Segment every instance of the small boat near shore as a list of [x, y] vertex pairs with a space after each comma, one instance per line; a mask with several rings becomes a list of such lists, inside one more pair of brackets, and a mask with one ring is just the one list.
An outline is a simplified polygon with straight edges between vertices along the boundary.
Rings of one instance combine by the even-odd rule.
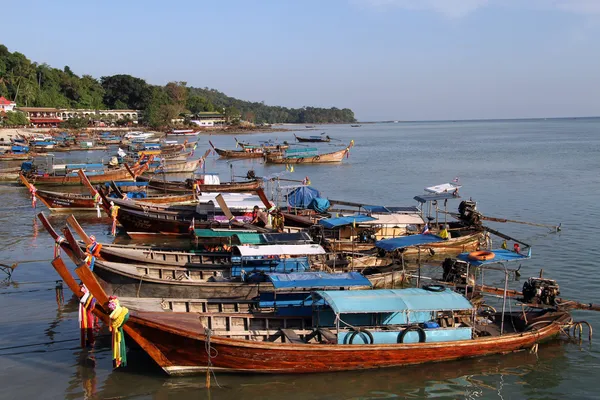
[[210, 140], [209, 143], [216, 153], [222, 158], [252, 159], [253, 158], [262, 158], [266, 152], [260, 147], [253, 147], [255, 148], [247, 147], [240, 150], [228, 150], [222, 149], [215, 147]]
[[312, 135], [308, 137], [301, 137], [294, 134], [295, 139], [299, 142], [302, 143], [327, 143], [331, 141], [331, 138], [323, 132], [321, 135]]
[[265, 163], [270, 164], [312, 164], [335, 163], [341, 162], [345, 156], [349, 154], [350, 150], [354, 145], [353, 140], [346, 148], [338, 151], [327, 153], [317, 153], [317, 149], [291, 149], [281, 152], [274, 152], [265, 154]]
[[216, 184], [205, 183], [205, 179], [189, 179], [185, 181], [169, 181], [152, 177], [142, 176], [137, 176], [136, 179], [139, 182], [148, 182], [149, 187], [158, 191], [177, 193], [182, 193], [194, 192], [194, 184], [196, 184], [196, 191], [211, 193], [224, 192], [253, 192], [262, 187], [262, 180], [252, 180], [236, 182], [220, 182]]

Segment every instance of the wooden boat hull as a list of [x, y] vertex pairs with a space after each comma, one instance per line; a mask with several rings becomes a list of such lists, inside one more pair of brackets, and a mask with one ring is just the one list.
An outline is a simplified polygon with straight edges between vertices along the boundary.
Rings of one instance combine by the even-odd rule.
[[[218, 185], [208, 184], [200, 184], [198, 189], [202, 192], [209, 193], [216, 193], [220, 192], [224, 193], [247, 192], [253, 192], [262, 187], [262, 181], [258, 180], [251, 180], [253, 181], [231, 182], [225, 182]], [[190, 183], [189, 187], [187, 182], [176, 182], [153, 179], [145, 176], [137, 176], [137, 182], [149, 182], [149, 187], [158, 191], [178, 193], [188, 193], [193, 191]]]
[[201, 253], [195, 253], [186, 251], [164, 250], [149, 247], [139, 246], [110, 245], [104, 244], [101, 250], [101, 254], [102, 258], [108, 261], [133, 263], [144, 264], [151, 264], [182, 267], [203, 268], [220, 269], [225, 270], [231, 268], [231, 256], [227, 253], [217, 253], [213, 254]]
[[[139, 266], [136, 271], [130, 272], [114, 268], [108, 263], [97, 261], [93, 272], [99, 277], [110, 292], [119, 297], [183, 298], [196, 299], [212, 299], [249, 300], [259, 295], [259, 286], [261, 291], [273, 290], [272, 284], [266, 282], [256, 283], [234, 282], [211, 282], [187, 279], [186, 275], [193, 278], [211, 276], [215, 271], [204, 271], [199, 269], [169, 268], [158, 266]], [[138, 266], [127, 265], [128, 269], [133, 270]]]
[[[419, 260], [423, 261], [442, 260], [447, 257], [454, 256], [464, 252], [469, 252], [476, 251], [485, 246], [485, 232], [475, 232], [469, 234], [441, 242], [437, 242], [424, 245], [419, 248], [411, 247], [404, 249], [403, 256], [406, 261], [415, 261]], [[374, 250], [375, 247], [373, 243], [353, 243], [349, 241], [330, 241], [330, 247], [337, 252], [362, 252]]]
[[[28, 177], [29, 181], [37, 186], [44, 185], [50, 186], [53, 185], [82, 185], [79, 176], [60, 176], [32, 175], [34, 176]], [[134, 180], [126, 168], [120, 168], [113, 170], [109, 170], [102, 174], [96, 175], [88, 175], [88, 178], [92, 184], [102, 184], [111, 180], [118, 181], [130, 181]]]
[[348, 152], [350, 148], [346, 148], [336, 152], [322, 154], [308, 157], [290, 158], [283, 157], [274, 153], [265, 155], [265, 162], [272, 164], [312, 164], [333, 163], [337, 163], [341, 162]]
[[[185, 234], [190, 234], [191, 230], [191, 216], [189, 219], [177, 214], [158, 213], [138, 211], [123, 208], [118, 211], [118, 221], [126, 231], [139, 232], [155, 232]], [[221, 228], [228, 227], [227, 222], [220, 223], [217, 221], [203, 221], [195, 220], [194, 225], [194, 229]]]
[[[92, 197], [88, 195], [73, 193], [67, 193], [42, 190], [36, 190], [36, 197], [53, 212], [91, 211], [96, 211], [96, 206]], [[143, 202], [143, 204], [157, 204], [180, 203], [194, 201], [195, 199], [194, 194], [185, 194], [181, 195], [153, 196], [138, 200], [131, 199], [127, 201], [133, 204], [140, 204], [137, 202]]]
[[26, 161], [32, 159], [35, 155], [35, 153], [28, 153], [26, 154], [0, 154], [0, 161]]
[[162, 167], [158, 167], [150, 169], [143, 174], [148, 175], [168, 173], [179, 173], [194, 172], [201, 165], [201, 161], [196, 161], [170, 162], [170, 160]]
[[264, 155], [263, 150], [254, 152], [250, 151], [240, 150], [227, 150], [216, 148], [214, 148], [215, 151], [220, 157], [225, 158], [249, 159], [258, 158], [262, 158]]
[[[211, 369], [216, 372], [245, 373], [310, 373], [357, 370], [400, 366], [501, 354], [532, 348], [535, 344], [549, 340], [558, 335], [564, 323], [571, 317], [566, 313], [554, 313], [552, 322], [542, 327], [525, 332], [450, 342], [432, 342], [408, 344], [340, 345], [306, 344], [263, 342], [211, 335], [210, 342], [205, 333], [205, 328], [197, 317], [187, 314], [138, 313], [131, 314], [128, 325], [141, 337], [155, 346], [156, 352], [148, 353], [168, 375], [184, 375], [205, 372], [209, 362], [204, 345], [209, 345], [216, 356], [210, 360], [212, 364]], [[274, 335], [279, 327], [272, 327], [270, 331]]]
[[301, 143], [327, 143], [331, 141], [331, 139], [326, 137], [324, 138], [309, 138], [301, 137], [294, 135], [297, 141]]

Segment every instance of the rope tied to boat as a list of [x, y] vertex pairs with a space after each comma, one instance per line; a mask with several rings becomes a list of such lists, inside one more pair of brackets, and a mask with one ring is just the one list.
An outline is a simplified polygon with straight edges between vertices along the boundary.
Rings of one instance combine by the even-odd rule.
[[60, 252], [61, 245], [66, 242], [66, 239], [64, 237], [60, 236], [59, 236], [55, 239], [54, 254], [54, 258], [56, 258], [59, 256]]
[[588, 341], [590, 342], [592, 341], [593, 331], [592, 326], [586, 321], [574, 321], [571, 319], [561, 326], [561, 330], [565, 335], [572, 339], [577, 339], [580, 343], [582, 340], [583, 331], [583, 327], [585, 324], [588, 328]]
[[218, 357], [218, 350], [214, 348], [211, 344], [212, 330], [208, 328], [205, 328], [205, 333], [206, 337], [205, 344], [205, 349], [207, 356], [206, 384], [206, 388], [210, 389], [211, 380], [210, 375], [212, 373], [216, 383], [219, 388], [221, 388], [217, 380], [216, 376], [212, 367], [213, 366], [212, 359]]
[[125, 307], [120, 305], [119, 299], [115, 296], [109, 296], [108, 307], [111, 312], [109, 316], [110, 318], [110, 324], [109, 328], [112, 334], [113, 366], [113, 368], [117, 368], [127, 365], [126, 348], [125, 339], [123, 331], [123, 325], [129, 320], [129, 310]]
[[79, 316], [78, 320], [80, 324], [80, 337], [81, 347], [84, 348], [93, 346], [95, 340], [93, 331], [97, 322], [92, 312], [96, 304], [96, 300], [85, 285], [81, 283], [80, 290], [83, 294], [79, 301]]

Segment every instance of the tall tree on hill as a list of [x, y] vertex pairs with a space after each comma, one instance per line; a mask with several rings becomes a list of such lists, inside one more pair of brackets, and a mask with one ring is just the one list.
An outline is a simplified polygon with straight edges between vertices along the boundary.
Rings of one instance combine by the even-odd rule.
[[171, 104], [173, 105], [177, 115], [185, 111], [188, 94], [188, 88], [186, 87], [187, 83], [182, 81], [178, 82], [170, 82], [165, 86], [165, 90], [170, 99]]
[[128, 108], [129, 109], [144, 110], [150, 103], [152, 95], [152, 88], [142, 79], [133, 77], [129, 75], [115, 75], [111, 76], [101, 77], [101, 84], [104, 90], [103, 100], [105, 105], [110, 109]]

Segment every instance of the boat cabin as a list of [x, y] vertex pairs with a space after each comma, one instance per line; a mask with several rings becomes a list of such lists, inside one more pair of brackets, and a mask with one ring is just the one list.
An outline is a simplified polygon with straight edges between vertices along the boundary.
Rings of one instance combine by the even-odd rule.
[[[289, 272], [302, 272], [310, 270], [309, 256], [314, 257], [326, 254], [322, 246], [315, 244], [288, 245], [284, 244], [269, 244], [265, 245], [254, 245], [232, 246], [232, 265], [231, 276], [242, 276], [243, 279], [249, 278], [253, 274], [260, 274], [276, 272], [286, 273]], [[261, 276], [252, 278], [259, 280]]]
[[443, 287], [437, 288], [430, 290], [417, 288], [344, 291], [317, 291], [313, 293], [314, 303], [313, 325], [315, 329], [326, 328], [335, 333], [336, 343], [341, 345], [415, 343], [420, 342], [444, 342], [471, 339], [473, 334], [472, 321], [476, 309], [464, 296]]

